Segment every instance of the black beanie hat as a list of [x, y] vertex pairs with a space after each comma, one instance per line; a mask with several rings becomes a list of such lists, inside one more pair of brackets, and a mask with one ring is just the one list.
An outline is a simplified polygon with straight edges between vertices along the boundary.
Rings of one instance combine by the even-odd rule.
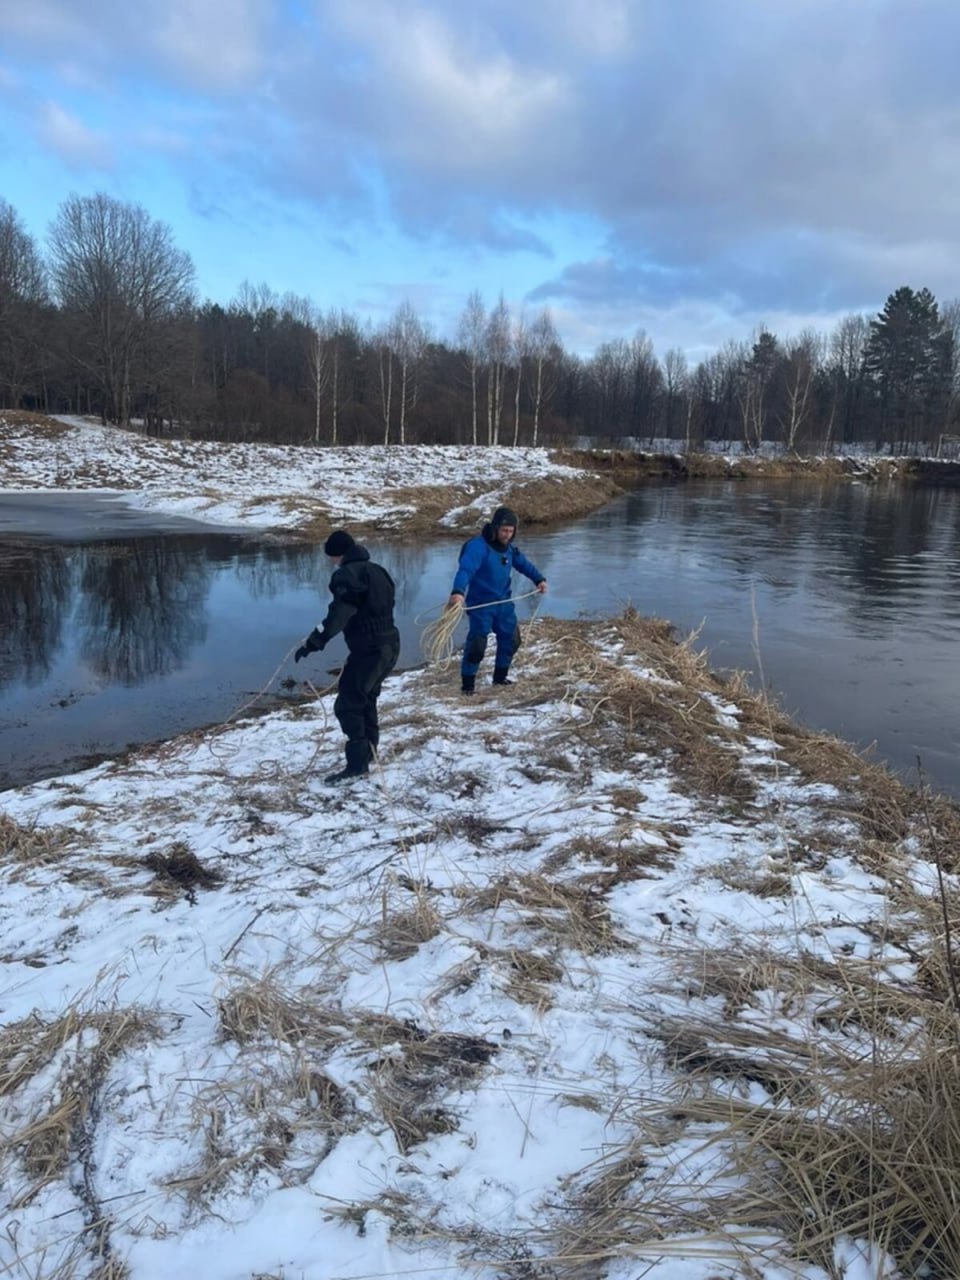
[[518, 517], [514, 511], [504, 506], [496, 508], [491, 521], [491, 524], [495, 529], [505, 525], [512, 526], [516, 532], [519, 524]]
[[327, 539], [324, 545], [324, 551], [327, 556], [334, 557], [344, 555], [356, 545], [351, 535], [344, 530], [335, 530]]

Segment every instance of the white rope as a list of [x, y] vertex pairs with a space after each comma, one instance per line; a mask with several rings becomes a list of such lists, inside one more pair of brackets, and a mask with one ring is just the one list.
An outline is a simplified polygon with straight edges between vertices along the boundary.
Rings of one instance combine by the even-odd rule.
[[420, 619], [435, 608], [443, 608], [439, 618], [425, 625], [421, 638], [421, 648], [429, 662], [438, 664], [441, 669], [449, 665], [457, 652], [453, 637], [459, 623], [465, 614], [474, 610], [491, 608], [498, 605], [507, 604], [536, 595], [541, 597], [527, 625], [533, 622], [542, 603], [543, 593], [535, 589], [517, 596], [483, 602], [473, 606], [465, 606], [462, 598], [456, 602], [434, 607], [417, 616], [415, 622], [419, 623]]

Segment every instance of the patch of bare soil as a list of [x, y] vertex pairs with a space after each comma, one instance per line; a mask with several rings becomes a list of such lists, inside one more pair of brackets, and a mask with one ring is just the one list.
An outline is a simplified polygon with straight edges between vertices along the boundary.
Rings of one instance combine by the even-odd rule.
[[868, 467], [855, 458], [790, 455], [776, 458], [689, 453], [651, 453], [624, 449], [594, 450], [560, 449], [551, 455], [555, 462], [612, 476], [625, 488], [652, 479], [682, 480], [698, 478], [779, 479], [807, 476], [842, 479], [850, 476], [884, 478], [909, 475], [917, 470], [917, 465], [909, 460], [891, 459], [871, 459]]
[[5, 410], [0, 413], [0, 429], [4, 426], [28, 427], [32, 428], [32, 433], [40, 438], [57, 439], [71, 433], [72, 428], [54, 419], [41, 414], [17, 410]]

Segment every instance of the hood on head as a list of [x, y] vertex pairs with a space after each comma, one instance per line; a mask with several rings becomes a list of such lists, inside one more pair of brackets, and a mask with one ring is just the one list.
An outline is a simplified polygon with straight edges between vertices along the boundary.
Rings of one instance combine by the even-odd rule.
[[519, 522], [517, 514], [511, 509], [505, 506], [500, 506], [494, 512], [490, 522], [491, 528], [495, 531], [504, 525], [513, 526], [515, 537], [519, 527]]

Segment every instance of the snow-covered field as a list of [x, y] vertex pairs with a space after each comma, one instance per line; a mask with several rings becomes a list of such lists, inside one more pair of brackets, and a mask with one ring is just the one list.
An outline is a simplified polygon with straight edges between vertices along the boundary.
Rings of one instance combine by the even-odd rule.
[[[876, 982], [909, 987], [915, 966], [876, 926], [903, 910], [891, 885], [858, 857], [866, 837], [851, 795], [792, 766], [773, 719], [768, 733], [648, 626], [629, 617], [605, 623], [534, 622], [513, 687], [461, 700], [454, 672], [433, 668], [388, 680], [382, 700], [382, 760], [370, 779], [330, 788], [319, 779], [342, 755], [330, 697], [4, 796], [0, 1064], [0, 1272], [2, 1276], [358, 1280], [362, 1277], [603, 1278], [610, 1280], [875, 1280], [897, 1274], [878, 1251], [839, 1235], [820, 1262], [791, 1256], [791, 1242], [778, 1230], [745, 1226], [731, 1208], [747, 1179], [733, 1164], [722, 1108], [814, 1106], [778, 1093], [774, 1080], [811, 1071], [813, 1045], [839, 1062], [868, 1064], [877, 1047], [866, 1026], [823, 1017], [867, 967]], [[897, 872], [924, 896], [935, 875], [908, 838], [896, 842]], [[915, 938], [925, 926], [914, 915], [904, 927]], [[690, 729], [688, 751], [669, 745]]]
[[293, 529], [322, 518], [327, 524], [376, 524], [380, 529], [401, 528], [416, 514], [414, 490], [469, 490], [469, 503], [448, 516], [449, 525], [469, 527], [479, 524], [514, 486], [549, 477], [568, 481], [584, 474], [553, 462], [545, 449], [420, 446], [350, 447], [334, 449], [156, 439], [77, 418], [58, 418], [68, 430], [61, 435], [40, 431], [20, 422], [5, 422], [0, 414], [1, 490], [88, 489], [120, 491], [131, 506], [227, 525], [244, 525], [254, 528]]

